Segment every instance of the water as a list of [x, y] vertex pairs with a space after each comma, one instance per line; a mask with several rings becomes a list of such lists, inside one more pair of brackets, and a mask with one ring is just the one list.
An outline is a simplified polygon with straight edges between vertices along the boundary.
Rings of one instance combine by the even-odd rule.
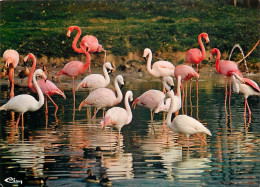
[[[244, 101], [241, 95], [232, 94], [231, 103], [231, 117], [225, 115], [224, 100], [224, 77], [218, 76], [205, 76], [200, 79], [199, 86], [199, 102], [197, 107], [195, 82], [193, 83], [191, 105], [188, 98], [186, 112], [202, 122], [212, 133], [212, 137], [206, 137], [207, 146], [203, 145], [197, 137], [191, 137], [191, 149], [187, 149], [186, 137], [170, 132], [167, 138], [167, 132], [163, 133], [162, 126], [163, 114], [156, 114], [153, 129], [150, 120], [150, 110], [139, 106], [133, 111], [133, 121], [128, 125], [123, 127], [119, 139], [117, 130], [108, 128], [101, 130], [100, 121], [103, 112], [98, 113], [96, 121], [87, 119], [87, 109], [72, 111], [73, 105], [72, 95], [70, 90], [65, 91], [67, 98], [65, 102], [62, 97], [56, 96], [52, 97], [59, 106], [56, 119], [53, 115], [55, 108], [49, 101], [49, 114], [47, 119], [45, 115], [45, 106], [35, 113], [25, 113], [25, 119], [24, 130], [15, 128], [14, 116], [16, 120], [18, 115], [8, 111], [1, 111], [0, 116], [1, 123], [0, 128], [0, 183], [5, 186], [9, 185], [4, 180], [9, 177], [22, 180], [24, 184], [40, 185], [41, 179], [48, 177], [46, 184], [50, 186], [101, 186], [97, 184], [91, 184], [84, 182], [87, 169], [91, 168], [95, 174], [99, 177], [101, 173], [106, 173], [114, 186], [222, 186], [230, 185], [237, 186], [259, 186], [259, 156], [260, 116], [259, 97], [254, 96], [248, 99], [252, 112], [252, 121], [249, 125], [243, 118], [244, 106]], [[128, 89], [133, 90], [135, 98], [148, 89], [161, 89], [161, 83], [155, 80], [149, 81], [134, 81], [126, 77], [126, 85], [123, 89], [124, 94]], [[0, 105], [4, 104], [8, 99], [8, 89], [7, 85], [2, 85], [0, 93]], [[82, 90], [76, 93], [76, 108], [80, 103], [87, 95], [86, 91]], [[102, 152], [97, 154], [92, 152], [84, 154], [83, 147], [94, 150], [97, 146], [101, 146]], [[30, 93], [27, 88], [20, 88], [16, 90], [16, 95], [22, 93]], [[259, 77], [250, 77], [259, 83]]]

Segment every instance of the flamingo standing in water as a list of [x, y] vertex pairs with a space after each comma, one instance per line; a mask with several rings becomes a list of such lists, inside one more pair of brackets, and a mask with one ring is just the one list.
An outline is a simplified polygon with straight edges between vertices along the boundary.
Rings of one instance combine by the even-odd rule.
[[84, 65], [82, 62], [78, 61], [72, 61], [66, 64], [63, 68], [63, 69], [58, 72], [57, 76], [59, 80], [60, 84], [61, 84], [59, 76], [63, 74], [67, 76], [73, 77], [72, 78], [72, 88], [74, 104], [74, 110], [75, 108], [75, 96], [74, 81], [74, 77], [76, 77], [81, 74], [85, 73], [90, 63], [91, 59], [90, 55], [87, 51], [86, 54], [86, 62]]
[[9, 68], [9, 80], [11, 84], [10, 98], [13, 98], [14, 96], [14, 70], [17, 66], [19, 62], [19, 53], [15, 50], [10, 49], [6, 50], [3, 54], [3, 58], [5, 62], [5, 67], [8, 68]]
[[[186, 85], [186, 94], [184, 95], [184, 88], [182, 84], [181, 88], [182, 86], [182, 93], [183, 91], [182, 98], [182, 107], [183, 107], [184, 98], [185, 96], [185, 103], [187, 103], [187, 81], [192, 79], [194, 76], [197, 80], [199, 78], [199, 74], [190, 66], [186, 65], [179, 65], [175, 68], [174, 75], [175, 73], [175, 77], [177, 80], [180, 75], [181, 77], [182, 82], [185, 81]], [[190, 97], [191, 95], [191, 81], [190, 83]], [[182, 109], [182, 113], [184, 113], [184, 112], [183, 108]]]
[[118, 129], [119, 134], [118, 138], [120, 136], [121, 128], [125, 125], [129, 124], [132, 120], [132, 114], [131, 109], [129, 104], [130, 103], [128, 102], [133, 100], [133, 94], [130, 90], [126, 92], [124, 101], [125, 107], [125, 109], [120, 107], [114, 107], [108, 110], [105, 115], [104, 119], [101, 120], [101, 128], [103, 129], [105, 126], [110, 125]]
[[77, 87], [76, 91], [81, 88], [86, 88], [90, 90], [92, 90], [103, 87], [107, 87], [110, 82], [109, 72], [110, 73], [112, 73], [113, 69], [113, 68], [110, 62], [106, 62], [103, 66], [103, 70], [104, 76], [103, 76], [100, 74], [92, 74], [87, 76], [81, 81]]
[[[88, 53], [100, 52], [104, 51], [105, 55], [104, 60], [104, 64], [106, 61], [106, 50], [103, 49], [102, 45], [99, 44], [98, 40], [95, 36], [91, 35], [87, 35], [83, 37], [80, 43], [80, 48], [77, 47], [77, 43], [81, 35], [81, 29], [77, 26], [70, 26], [67, 31], [67, 36], [70, 37], [73, 30], [77, 30], [77, 33], [74, 39], [72, 44], [72, 48], [73, 48], [75, 52], [80, 53], [85, 53], [86, 50], [83, 50], [86, 48]], [[89, 65], [89, 73], [91, 73], [90, 66], [90, 62]]]
[[220, 60], [221, 55], [219, 50], [217, 48], [213, 48], [211, 52], [211, 56], [212, 55], [216, 53], [217, 53], [217, 56], [215, 64], [216, 68], [216, 71], [221, 74], [225, 76], [225, 111], [227, 111], [226, 107], [227, 97], [227, 81], [227, 77], [229, 77], [229, 105], [230, 107], [231, 89], [231, 76], [235, 73], [241, 77], [243, 78], [242, 74], [238, 68], [236, 62], [227, 60]]
[[41, 108], [44, 103], [44, 97], [42, 92], [36, 80], [36, 76], [38, 75], [42, 77], [45, 81], [47, 78], [47, 77], [41, 69], [39, 69], [35, 71], [33, 75], [33, 83], [36, 90], [38, 94], [39, 100], [38, 102], [33, 96], [26, 94], [24, 94], [18, 95], [12, 98], [5, 104], [0, 107], [0, 110], [14, 110], [14, 111], [19, 113], [19, 115], [16, 124], [16, 126], [17, 128], [22, 114], [22, 129], [23, 127], [23, 114], [28, 111], [36, 111]]
[[244, 119], [246, 119], [246, 108], [248, 109], [249, 117], [249, 124], [251, 121], [251, 111], [249, 106], [247, 100], [248, 97], [254, 95], [260, 96], [260, 89], [256, 82], [255, 82], [252, 80], [247, 78], [243, 78], [238, 75], [237, 73], [233, 73], [233, 74], [231, 77], [233, 81], [233, 91], [238, 94], [240, 93], [243, 94], [245, 100], [244, 111]]
[[[135, 99], [132, 104], [132, 107], [136, 108], [136, 105], [143, 106], [149, 109], [150, 109], [151, 115], [151, 123], [153, 123], [154, 111], [158, 106], [160, 102], [164, 100], [165, 94], [161, 91], [152, 89], [145, 92], [140, 96]], [[166, 90], [171, 88], [169, 87], [174, 87], [174, 83], [171, 77], [170, 76], [166, 76], [168, 77], [163, 78], [163, 84], [166, 89]]]
[[[46, 109], [45, 113], [47, 114], [48, 113], [47, 100], [48, 97], [51, 102], [52, 102], [55, 107], [55, 117], [58, 110], [58, 107], [56, 103], [52, 100], [51, 96], [56, 94], [62, 96], [65, 100], [66, 98], [66, 97], [64, 93], [52, 82], [48, 80], [45, 80], [41, 79], [37, 81], [38, 84], [43, 93], [46, 97]], [[31, 53], [29, 53], [24, 59], [25, 63], [28, 59], [32, 59], [33, 63], [28, 79], [28, 86], [32, 92], [37, 93], [37, 91], [32, 82], [33, 74], [34, 71], [36, 66], [36, 57]]]
[[152, 60], [152, 52], [149, 48], [145, 48], [143, 54], [143, 58], [147, 60], [147, 69], [148, 73], [152, 75], [154, 77], [163, 79], [161, 78], [168, 76], [172, 76], [173, 78], [174, 74], [175, 67], [171, 62], [167, 61], [158, 61], [152, 64], [151, 66]]
[[201, 133], [205, 133], [211, 136], [212, 135], [211, 133], [205, 126], [195, 119], [186, 115], [179, 115], [175, 117], [173, 121], [171, 121], [172, 114], [174, 111], [174, 95], [172, 92], [168, 92], [167, 96], [171, 98], [171, 103], [170, 108], [167, 114], [166, 120], [166, 124], [168, 125], [170, 129], [177, 133], [181, 133], [185, 134], [187, 138], [188, 148], [188, 150], [190, 146], [189, 139], [190, 135], [194, 135], [195, 134], [206, 144], [205, 140], [204, 140], [198, 135], [196, 134]]
[[[175, 113], [175, 116], [177, 116], [182, 104], [181, 100], [181, 89], [180, 91], [181, 83], [181, 76], [178, 76], [177, 81], [178, 79], [177, 90], [177, 95], [174, 95], [173, 89], [167, 89], [166, 87], [167, 93], [167, 94], [171, 94], [173, 98], [174, 102], [173, 113]], [[155, 113], [158, 113], [162, 111], [164, 112], [168, 112], [170, 108], [171, 102], [171, 98], [166, 99], [166, 103], [164, 98], [164, 100], [160, 102], [155, 111]], [[166, 120], [164, 120], [163, 125], [163, 133], [165, 130], [165, 126]]]
[[88, 106], [92, 106], [96, 108], [97, 108], [92, 118], [92, 119], [95, 118], [98, 111], [98, 110], [102, 108], [103, 110], [103, 118], [104, 116], [104, 110], [106, 107], [110, 107], [114, 106], [118, 104], [122, 101], [123, 96], [119, 86], [119, 83], [122, 87], [124, 84], [124, 80], [122, 76], [121, 75], [117, 75], [115, 79], [114, 84], [117, 96], [115, 94], [111, 89], [105, 88], [99, 88], [90, 93], [86, 99], [82, 101], [79, 107], [79, 109], [80, 111], [82, 107], [86, 105]]

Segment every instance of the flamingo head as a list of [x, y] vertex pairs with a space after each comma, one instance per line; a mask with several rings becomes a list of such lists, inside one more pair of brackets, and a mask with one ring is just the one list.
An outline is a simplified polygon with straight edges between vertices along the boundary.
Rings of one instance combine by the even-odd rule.
[[14, 68], [14, 64], [15, 60], [13, 58], [9, 57], [6, 61], [5, 64], [5, 68], [10, 68], [8, 67], [13, 68]]
[[124, 85], [124, 80], [122, 75], [118, 75], [116, 77], [116, 81], [120, 84], [120, 88], [121, 90]]
[[[72, 32], [73, 32], [74, 28], [75, 30], [77, 26], [70, 26], [67, 31], [67, 37], [70, 37]], [[79, 29], [79, 28], [78, 27], [78, 29]]]
[[42, 69], [38, 69], [34, 72], [34, 76], [35, 74], [45, 80], [45, 83], [47, 81], [47, 77], [45, 73], [44, 73]]
[[84, 100], [80, 103], [79, 108], [79, 112], [81, 109], [81, 108], [87, 104], [86, 100]]
[[146, 61], [147, 56], [152, 53], [150, 49], [149, 48], [145, 48], [143, 53], [143, 57]]
[[99, 45], [97, 49], [97, 52], [100, 52], [105, 51], [102, 45]]
[[206, 44], [208, 44], [210, 41], [207, 33], [202, 33], [198, 36], [201, 37], [202, 37], [206, 40]]
[[163, 78], [163, 84], [167, 91], [169, 91], [174, 88], [174, 82], [172, 78], [173, 77], [167, 76]]
[[106, 62], [104, 65], [110, 75], [113, 71], [113, 68], [110, 62]]

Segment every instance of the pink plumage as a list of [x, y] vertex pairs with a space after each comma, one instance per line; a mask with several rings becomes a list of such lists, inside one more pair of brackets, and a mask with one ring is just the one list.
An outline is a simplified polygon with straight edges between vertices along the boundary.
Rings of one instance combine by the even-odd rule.
[[197, 72], [198, 70], [198, 64], [202, 62], [201, 61], [205, 58], [205, 48], [202, 42], [201, 38], [203, 37], [206, 41], [206, 43], [209, 43], [209, 38], [207, 33], [201, 33], [198, 37], [199, 44], [201, 48], [201, 50], [197, 48], [193, 48], [187, 51], [185, 58], [185, 62], [193, 64], [197, 64]]
[[[58, 108], [57, 104], [49, 97], [56, 94], [62, 96], [65, 100], [66, 98], [66, 97], [64, 93], [52, 82], [48, 80], [45, 80], [41, 79], [37, 81], [37, 83], [42, 91], [44, 95], [48, 97], [54, 105], [56, 109], [55, 111], [55, 115], [56, 115]], [[27, 54], [29, 55], [23, 60], [28, 61], [26, 60], [31, 59], [33, 60], [33, 64], [28, 78], [28, 86], [32, 92], [37, 93], [37, 92], [33, 84], [32, 83], [33, 72], [34, 72], [36, 65], [36, 60], [35, 56], [31, 53]], [[46, 104], [46, 113], [48, 113], [47, 106], [47, 101]]]
[[175, 69], [174, 75], [177, 80], [178, 75], [179, 76], [181, 76], [181, 79], [184, 81], [186, 81], [194, 77], [197, 78], [199, 78], [199, 74], [190, 66], [186, 65], [178, 65]]

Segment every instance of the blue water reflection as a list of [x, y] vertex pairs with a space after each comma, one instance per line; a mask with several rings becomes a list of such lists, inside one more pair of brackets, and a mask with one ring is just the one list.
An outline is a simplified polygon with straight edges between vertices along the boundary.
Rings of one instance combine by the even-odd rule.
[[[252, 112], [252, 123], [246, 124], [243, 117], [244, 109], [244, 101], [241, 95], [232, 94], [231, 101], [231, 116], [226, 116], [224, 104], [224, 86], [223, 77], [215, 75], [209, 78], [201, 77], [199, 84], [199, 101], [197, 106], [195, 82], [193, 84], [191, 101], [188, 97], [187, 106], [184, 111], [201, 121], [212, 133], [212, 137], [206, 137], [207, 146], [203, 145], [197, 137], [191, 137], [191, 147], [188, 152], [186, 137], [170, 131], [169, 135], [162, 130], [163, 113], [155, 114], [155, 122], [151, 125], [149, 109], [137, 106], [133, 113], [133, 121], [122, 128], [122, 132], [118, 138], [118, 130], [108, 128], [101, 130], [100, 122], [103, 112], [98, 113], [96, 121], [86, 118], [90, 113], [86, 107], [82, 111], [73, 110], [73, 98], [70, 90], [64, 91], [67, 97], [66, 101], [59, 97], [52, 97], [59, 106], [57, 117], [53, 115], [55, 107], [49, 102], [49, 115], [45, 116], [45, 108], [43, 107], [37, 112], [25, 114], [25, 129], [15, 128], [15, 120], [18, 115], [8, 111], [0, 111], [0, 184], [7, 184], [3, 181], [9, 177], [23, 180], [24, 183], [38, 185], [46, 180], [47, 186], [81, 186], [86, 184], [85, 180], [87, 169], [91, 168], [98, 177], [105, 172], [115, 186], [189, 186], [193, 185], [200, 186], [251, 185], [255, 186], [259, 185], [259, 156], [260, 116], [259, 97], [252, 97], [248, 99]], [[127, 83], [123, 90], [123, 94], [128, 90], [134, 90], [134, 99], [149, 89], [161, 89], [161, 84], [158, 80], [136, 82], [135, 80], [125, 77]], [[0, 96], [0, 105], [4, 104], [8, 99], [8, 89], [7, 85], [1, 85]], [[76, 108], [87, 95], [86, 91], [82, 90], [76, 93]], [[30, 93], [27, 88], [18, 88], [15, 94]], [[96, 147], [101, 147], [102, 152], [95, 152]], [[259, 77], [252, 77], [256, 82], [260, 82]], [[99, 184], [91, 184], [91, 186], [99, 186]]]

